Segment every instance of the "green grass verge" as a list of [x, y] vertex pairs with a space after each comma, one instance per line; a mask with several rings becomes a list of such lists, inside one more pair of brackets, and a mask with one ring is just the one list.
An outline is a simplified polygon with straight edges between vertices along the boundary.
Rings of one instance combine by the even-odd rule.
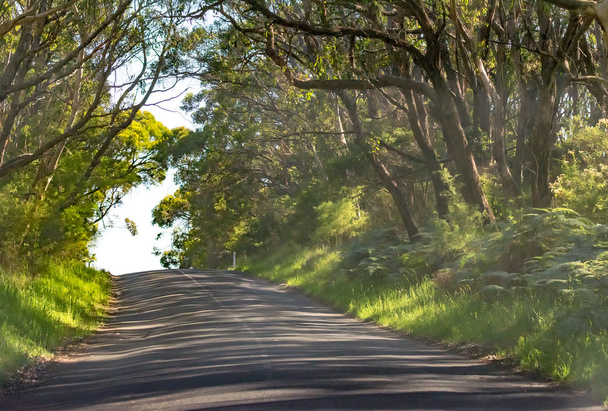
[[344, 268], [344, 256], [349, 250], [338, 251], [324, 248], [305, 248], [287, 246], [268, 255], [243, 262], [242, 269], [255, 275], [301, 289], [305, 292], [357, 317], [422, 337], [453, 344], [478, 344], [489, 349], [498, 356], [516, 361], [523, 369], [541, 373], [558, 381], [589, 389], [602, 400], [608, 399], [608, 334], [605, 329], [591, 332], [585, 327], [565, 331], [559, 320], [577, 308], [565, 304], [562, 300], [525, 293], [505, 295], [492, 301], [466, 287], [456, 290], [444, 290], [432, 276], [403, 276], [398, 281], [370, 281], [358, 276], [351, 276]]
[[51, 356], [52, 350], [68, 340], [86, 336], [96, 329], [103, 318], [110, 298], [111, 280], [109, 274], [98, 271], [77, 262], [58, 263], [48, 262], [34, 279], [22, 272], [7, 273], [0, 270], [0, 384], [5, 383], [15, 371], [40, 356]]

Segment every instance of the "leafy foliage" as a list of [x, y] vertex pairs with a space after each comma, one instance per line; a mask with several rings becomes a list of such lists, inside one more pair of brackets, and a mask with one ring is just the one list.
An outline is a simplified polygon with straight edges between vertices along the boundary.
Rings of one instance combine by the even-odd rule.
[[366, 223], [366, 218], [358, 208], [358, 204], [353, 199], [345, 198], [335, 202], [325, 202], [316, 207], [318, 226], [313, 237], [320, 240], [328, 240], [336, 244], [355, 236], [362, 231]]
[[608, 139], [606, 135], [606, 121], [602, 122], [594, 127], [581, 128], [577, 127], [566, 134], [558, 149], [564, 153], [560, 174], [553, 185], [556, 201], [560, 205], [570, 208], [589, 218], [600, 223], [608, 223]]
[[387, 284], [394, 284], [404, 281], [417, 281], [429, 273], [429, 268], [425, 261], [413, 252], [414, 247], [406, 241], [400, 233], [393, 229], [377, 229], [366, 233], [352, 244], [347, 247], [343, 254], [343, 259], [341, 264], [342, 272], [349, 278], [354, 279], [370, 286], [375, 287]]
[[[156, 121], [150, 113], [139, 113], [131, 126], [118, 135], [92, 174], [84, 182], [80, 177], [88, 171], [94, 153], [86, 150], [87, 142], [83, 142], [82, 151], [72, 151], [65, 153], [55, 170], [53, 179], [49, 180], [43, 195], [35, 192], [36, 186], [31, 186], [31, 179], [35, 177], [35, 170], [27, 170], [0, 185], [0, 201], [4, 211], [0, 217], [0, 248], [6, 250], [0, 258], [0, 266], [9, 267], [25, 258], [33, 261], [45, 255], [86, 261], [90, 258], [88, 248], [98, 233], [97, 223], [134, 187], [138, 185], [162, 180], [165, 175], [166, 163], [158, 149], [163, 146], [171, 135], [170, 131]], [[101, 136], [91, 135], [92, 140]]]

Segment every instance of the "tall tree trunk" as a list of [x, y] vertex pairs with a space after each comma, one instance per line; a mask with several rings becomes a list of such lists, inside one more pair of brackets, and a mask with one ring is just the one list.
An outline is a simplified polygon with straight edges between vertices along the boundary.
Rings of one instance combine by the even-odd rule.
[[447, 220], [449, 215], [449, 198], [448, 200], [449, 186], [442, 176], [442, 167], [432, 146], [428, 133], [428, 128], [425, 124], [421, 124], [421, 120], [426, 119], [425, 111], [421, 101], [415, 99], [412, 92], [403, 92], [407, 108], [407, 114], [410, 126], [418, 146], [422, 153], [427, 165], [433, 185], [438, 216], [443, 219]]
[[[567, 27], [557, 46], [555, 45], [552, 21], [552, 17], [546, 9], [539, 5], [537, 11], [539, 18], [540, 33], [539, 46], [540, 50], [544, 52], [541, 56], [540, 91], [534, 114], [534, 123], [531, 146], [532, 179], [531, 183], [532, 191], [532, 206], [545, 208], [551, 205], [552, 195], [550, 187], [550, 151], [555, 133], [555, 120], [557, 113], [558, 90], [557, 83], [557, 73], [561, 62], [567, 59], [578, 44], [581, 37], [587, 29], [592, 21], [590, 17], [583, 18], [575, 14], [571, 14]], [[555, 54], [552, 49], [556, 49]]]
[[463, 185], [462, 193], [465, 200], [468, 204], [473, 205], [480, 211], [484, 213], [486, 222], [494, 222], [495, 218], [494, 214], [483, 191], [477, 167], [450, 92], [441, 74], [437, 70], [432, 79], [433, 85], [436, 95], [435, 117], [441, 126], [449, 155], [452, 156], [458, 171], [460, 174], [459, 178]]
[[478, 56], [477, 61], [477, 69], [485, 88], [493, 103], [494, 108], [491, 131], [492, 131], [493, 145], [492, 154], [497, 167], [502, 186], [508, 196], [514, 198], [521, 196], [521, 192], [519, 187], [513, 178], [506, 159], [505, 132], [505, 120], [504, 105], [502, 97], [492, 83], [486, 71], [482, 60]]
[[523, 171], [527, 169], [523, 166], [527, 163], [529, 156], [529, 147], [528, 143], [533, 127], [534, 118], [533, 113], [534, 102], [538, 100], [538, 90], [534, 82], [530, 82], [526, 83], [522, 81], [519, 87], [519, 110], [516, 134], [517, 132], [514, 162], [512, 167], [514, 179], [521, 188], [525, 180]]
[[550, 151], [552, 136], [554, 133], [554, 126], [556, 99], [556, 92], [555, 76], [550, 77], [548, 84], [543, 84], [540, 91], [535, 114], [532, 138], [531, 143], [531, 155], [532, 173], [531, 177], [532, 197], [532, 206], [541, 208], [550, 207], [552, 198], [550, 187]]
[[348, 146], [345, 132], [342, 119], [342, 114], [340, 109], [339, 102], [338, 98], [332, 93], [331, 95], [331, 99], [334, 105], [335, 116], [339, 131], [339, 141], [341, 146], [346, 147]]
[[[516, 32], [515, 22], [515, 17], [511, 17], [507, 26], [507, 34], [513, 45], [511, 49], [513, 66], [518, 85], [519, 105], [519, 109], [516, 132], [516, 144], [514, 162], [512, 166], [512, 175], [518, 186], [522, 187], [524, 180], [524, 166], [528, 160], [528, 145], [529, 137], [533, 128], [534, 115], [533, 114], [534, 105], [538, 98], [538, 88], [535, 80], [526, 78], [524, 66], [522, 59], [521, 48], [521, 42], [519, 36]], [[528, 37], [526, 41], [526, 46], [530, 46], [530, 40]]]
[[[23, 26], [21, 30], [21, 34], [15, 51], [6, 67], [4, 74], [0, 80], [0, 86], [7, 88], [14, 81], [21, 83], [25, 78], [30, 68], [32, 58], [26, 54], [34, 41], [33, 25], [29, 24]], [[25, 91], [17, 91], [11, 96], [9, 108], [4, 118], [0, 118], [0, 165], [4, 164], [4, 159], [15, 121], [21, 109], [21, 98]]]
[[338, 95], [344, 103], [352, 123], [355, 135], [355, 142], [361, 149], [376, 171], [384, 186], [390, 193], [400, 214], [403, 223], [411, 241], [416, 241], [420, 239], [420, 231], [412, 214], [408, 200], [397, 183], [391, 175], [376, 153], [370, 147], [365, 138], [362, 126], [357, 109], [356, 101], [348, 96], [345, 92], [337, 92]]

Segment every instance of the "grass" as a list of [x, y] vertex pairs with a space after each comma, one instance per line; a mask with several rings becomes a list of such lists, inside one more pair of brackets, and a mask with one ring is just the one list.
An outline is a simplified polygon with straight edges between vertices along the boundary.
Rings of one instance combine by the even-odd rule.
[[52, 357], [52, 350], [66, 341], [86, 336], [98, 327], [109, 301], [111, 283], [109, 275], [75, 262], [55, 263], [49, 261], [35, 278], [23, 272], [5, 273], [0, 268], [0, 384], [4, 383], [20, 368], [41, 356]]
[[568, 327], [563, 324], [579, 309], [576, 303], [533, 292], [509, 293], [490, 299], [466, 286], [455, 289], [446, 289], [431, 275], [404, 275], [395, 280], [387, 280], [388, 276], [378, 277], [370, 270], [369, 275], [352, 275], [345, 261], [354, 246], [350, 244], [341, 250], [318, 247], [311, 248], [287, 246], [268, 255], [246, 261], [241, 269], [270, 280], [301, 288], [305, 292], [357, 317], [422, 337], [457, 345], [478, 344], [487, 352], [519, 364], [521, 368], [550, 377], [556, 381], [590, 389], [599, 399], [608, 400], [608, 334], [605, 328], [578, 326]]

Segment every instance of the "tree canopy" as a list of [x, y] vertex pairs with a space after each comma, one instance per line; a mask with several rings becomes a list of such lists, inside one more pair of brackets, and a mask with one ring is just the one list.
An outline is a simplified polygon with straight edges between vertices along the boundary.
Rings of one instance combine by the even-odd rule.
[[[578, 135], [563, 132], [577, 122], [579, 129], [600, 127], [606, 111], [607, 66], [604, 3], [585, 1], [482, 2], [478, 1], [325, 2], [305, 1], [291, 2], [247, 0], [214, 5], [214, 19], [195, 22], [180, 46], [180, 72], [196, 72], [204, 89], [184, 102], [200, 128], [178, 141], [174, 159], [188, 206], [179, 205], [186, 235], [198, 240], [199, 251], [180, 249], [186, 265], [195, 256], [272, 244], [272, 238], [308, 239], [322, 219], [323, 203], [350, 199], [362, 215], [379, 224], [402, 225], [412, 241], [418, 240], [428, 219], [439, 218], [449, 222], [451, 205], [462, 200], [488, 223], [506, 219], [517, 208], [563, 205], [575, 207], [580, 194], [564, 181], [583, 171], [578, 154], [569, 156], [564, 150]], [[601, 171], [592, 184], [598, 189], [606, 176]], [[295, 229], [304, 218], [307, 228]]]
[[[607, 37], [608, 7], [602, 2], [575, 0], [541, 0], [524, 2], [443, 0], [439, 1], [215, 1], [159, 0], [131, 1], [26, 0], [3, 4], [0, 14], [0, 198], [3, 204], [0, 241], [4, 248], [27, 254], [49, 247], [78, 249], [75, 254], [83, 256], [101, 218], [135, 185], [162, 180], [167, 167], [176, 167], [180, 190], [157, 206], [153, 218], [161, 227], [175, 225], [175, 248], [166, 254], [166, 265], [217, 264], [223, 253], [233, 249], [253, 250], [288, 237], [301, 242], [323, 237], [356, 235], [357, 229], [320, 227], [330, 221], [358, 228], [360, 222], [401, 226], [413, 242], [419, 240], [427, 222], [437, 217], [452, 225], [451, 209], [461, 201], [488, 223], [507, 219], [518, 208], [562, 205], [578, 209], [600, 220], [606, 160], [602, 144], [608, 82]], [[199, 79], [202, 91], [183, 100], [184, 108], [191, 112], [198, 129], [169, 131], [142, 110], [150, 96], [187, 77]], [[328, 217], [339, 210], [355, 219]], [[577, 189], [584, 180], [591, 187]]]

